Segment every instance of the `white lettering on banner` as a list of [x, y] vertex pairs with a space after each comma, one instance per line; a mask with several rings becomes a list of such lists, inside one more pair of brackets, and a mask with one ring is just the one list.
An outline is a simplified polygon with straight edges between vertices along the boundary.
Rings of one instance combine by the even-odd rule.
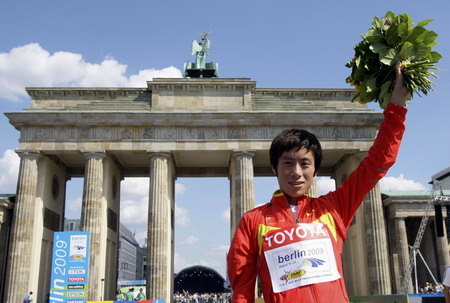
[[265, 237], [265, 239], [268, 243], [269, 249], [273, 245], [272, 241], [281, 246], [287, 239], [290, 241], [301, 240], [307, 237], [317, 237], [321, 236], [326, 238], [327, 234], [323, 228], [323, 224], [302, 224], [302, 225], [278, 232], [273, 235]]
[[[55, 302], [63, 302], [64, 300], [64, 293], [59, 291], [51, 290], [50, 293], [50, 297], [48, 298], [52, 301], [51, 302], [57, 301]], [[60, 279], [55, 279], [54, 282], [53, 288], [64, 290], [64, 281]], [[57, 284], [57, 282], [59, 282], [63, 284], [63, 286]], [[57, 296], [59, 297], [56, 297]]]

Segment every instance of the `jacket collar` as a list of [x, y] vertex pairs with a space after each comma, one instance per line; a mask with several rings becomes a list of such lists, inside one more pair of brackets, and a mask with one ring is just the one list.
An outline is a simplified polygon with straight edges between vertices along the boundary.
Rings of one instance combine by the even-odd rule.
[[[271, 202], [278, 205], [279, 206], [284, 207], [282, 206], [287, 207], [288, 205], [287, 200], [284, 194], [284, 193], [279, 190], [278, 190], [274, 192]], [[296, 201], [297, 206], [298, 205], [305, 202], [309, 199], [309, 196], [305, 195], [301, 195], [303, 196], [298, 197]]]

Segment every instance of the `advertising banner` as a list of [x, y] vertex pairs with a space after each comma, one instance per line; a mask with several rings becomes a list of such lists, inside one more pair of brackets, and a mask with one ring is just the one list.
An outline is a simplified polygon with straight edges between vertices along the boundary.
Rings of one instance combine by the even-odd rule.
[[83, 303], [87, 302], [88, 290], [89, 247], [90, 239], [89, 232], [55, 232], [54, 237], [50, 291], [49, 302], [79, 303]]

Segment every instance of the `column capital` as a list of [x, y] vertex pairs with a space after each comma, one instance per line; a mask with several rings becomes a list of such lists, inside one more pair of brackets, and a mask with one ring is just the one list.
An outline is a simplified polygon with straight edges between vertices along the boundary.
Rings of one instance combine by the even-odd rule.
[[171, 151], [163, 151], [147, 150], [148, 155], [150, 159], [155, 157], [159, 157], [168, 159], [172, 158], [172, 154]]
[[106, 153], [105, 150], [81, 150], [81, 153], [86, 157], [84, 158], [91, 159], [102, 159], [106, 157]]
[[0, 211], [3, 210], [12, 210], [14, 207], [14, 203], [10, 201], [6, 200], [1, 200], [0, 203]]
[[242, 150], [232, 150], [232, 157], [237, 157], [241, 156], [254, 157], [256, 150], [249, 150], [246, 149]]
[[397, 221], [405, 221], [406, 217], [395, 217], [394, 219]]
[[6, 200], [1, 200], [0, 203], [0, 224], [2, 224], [6, 222], [11, 218], [11, 214], [12, 210], [14, 207], [14, 203]]
[[37, 160], [41, 158], [42, 156], [42, 155], [39, 150], [30, 150], [18, 149], [14, 151], [19, 155], [20, 158], [25, 159], [33, 159]]

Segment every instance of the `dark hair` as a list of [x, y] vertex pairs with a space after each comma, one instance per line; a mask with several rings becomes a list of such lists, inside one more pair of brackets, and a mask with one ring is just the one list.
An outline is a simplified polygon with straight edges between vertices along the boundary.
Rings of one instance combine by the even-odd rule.
[[277, 170], [278, 160], [283, 153], [288, 151], [293, 148], [297, 148], [297, 150], [304, 148], [308, 151], [312, 152], [314, 157], [315, 169], [314, 173], [317, 174], [320, 167], [323, 156], [321, 146], [319, 141], [315, 135], [305, 130], [295, 129], [288, 129], [283, 131], [274, 138], [271, 145], [269, 153], [270, 155], [270, 161], [271, 165], [275, 171]]

